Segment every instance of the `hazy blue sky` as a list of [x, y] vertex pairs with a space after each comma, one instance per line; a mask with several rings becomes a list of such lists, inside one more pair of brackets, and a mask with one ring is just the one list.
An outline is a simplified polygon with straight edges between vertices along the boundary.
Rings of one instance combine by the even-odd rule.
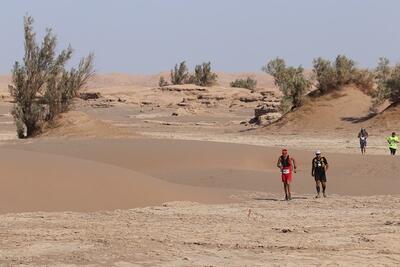
[[309, 67], [313, 58], [319, 56], [333, 58], [339, 53], [348, 55], [363, 66], [373, 67], [380, 56], [385, 56], [394, 61], [400, 61], [400, 1], [391, 0], [246, 0], [79, 0], [5, 0], [1, 2], [0, 17], [0, 73], [7, 73], [16, 59], [20, 59], [23, 54], [23, 16], [28, 13], [36, 19], [35, 28], [41, 38], [46, 27], [51, 27], [58, 36], [60, 47], [64, 47], [70, 42], [75, 50], [75, 59], [91, 51], [95, 53], [97, 71], [105, 72], [154, 73], [169, 69], [177, 62], [186, 60], [190, 66], [210, 60], [217, 71], [258, 71], [268, 60], [278, 56], [285, 58], [289, 64]]

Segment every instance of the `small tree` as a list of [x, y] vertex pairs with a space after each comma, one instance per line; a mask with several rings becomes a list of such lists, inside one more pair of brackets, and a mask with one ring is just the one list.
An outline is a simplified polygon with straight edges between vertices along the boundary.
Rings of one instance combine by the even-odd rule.
[[390, 97], [390, 91], [387, 85], [387, 82], [391, 75], [392, 71], [390, 67], [390, 63], [388, 59], [381, 57], [383, 58], [379, 58], [378, 65], [375, 70], [375, 74], [376, 84], [377, 84], [376, 89], [373, 95], [373, 103], [371, 109], [376, 112], [377, 107]]
[[256, 88], [257, 82], [256, 80], [251, 78], [252, 77], [247, 77], [247, 79], [237, 79], [229, 84], [231, 85], [229, 86], [233, 87], [244, 88], [248, 89], [253, 90]]
[[343, 86], [349, 84], [353, 81], [353, 77], [355, 70], [355, 62], [352, 60], [343, 55], [338, 55], [335, 60], [335, 66], [337, 77], [337, 81], [338, 87]]
[[283, 94], [283, 98], [281, 102], [281, 108], [284, 113], [289, 112], [292, 108], [301, 107], [305, 93], [311, 88], [311, 83], [304, 75], [304, 69], [300, 66], [296, 68], [294, 67], [286, 67], [285, 61], [281, 58], [277, 58], [272, 60], [265, 66], [261, 69], [274, 77], [274, 81], [275, 83]]
[[163, 76], [160, 76], [159, 81], [159, 87], [167, 86], [168, 84], [168, 83]]
[[336, 89], [338, 85], [337, 82], [337, 76], [335, 68], [334, 68], [329, 60], [326, 60], [320, 57], [313, 60], [313, 71], [315, 78], [317, 82], [317, 88], [322, 94], [328, 92], [328, 91]]
[[390, 77], [388, 78], [386, 82], [386, 86], [388, 90], [388, 98], [391, 103], [399, 103], [400, 101], [400, 64], [396, 64], [396, 66], [392, 69]]
[[205, 63], [201, 64], [203, 65], [198, 65], [195, 67], [195, 71], [193, 77], [191, 78], [196, 85], [203, 86], [211, 86], [216, 83], [217, 79], [217, 74], [211, 71], [211, 64], [212, 63], [209, 62]]
[[170, 74], [171, 82], [174, 85], [185, 84], [189, 77], [188, 69], [185, 61], [184, 61], [179, 64], [179, 67], [177, 63], [174, 68], [174, 69], [171, 70], [171, 76]]
[[93, 74], [93, 54], [87, 57], [82, 59], [77, 69], [66, 70], [65, 65], [72, 55], [72, 48], [70, 47], [64, 50], [57, 56], [55, 52], [56, 46], [56, 37], [49, 28], [40, 47], [37, 43], [32, 25], [34, 21], [32, 17], [24, 17], [25, 54], [22, 64], [15, 62], [12, 72], [12, 84], [9, 88], [15, 103], [11, 111], [16, 123], [18, 136], [22, 139], [26, 128], [26, 138], [39, 134], [42, 128], [44, 122], [53, 120], [59, 113], [67, 110], [73, 98]]
[[354, 84], [361, 90], [368, 95], [373, 96], [374, 92], [375, 80], [375, 73], [367, 69], [356, 69], [354, 72], [353, 77], [352, 79]]
[[[362, 90], [368, 91], [371, 86], [371, 79], [374, 76], [367, 70], [363, 70], [355, 68], [355, 62], [343, 55], [338, 55], [333, 63], [328, 60], [324, 59], [320, 57], [313, 60], [313, 71], [317, 84], [316, 86], [320, 93], [323, 94], [335, 90], [339, 89], [346, 85], [352, 84], [353, 82], [356, 86], [363, 87]], [[366, 85], [369, 88], [365, 88]]]
[[396, 64], [392, 69], [389, 65], [389, 60], [385, 58], [380, 58], [378, 64], [377, 68], [375, 70], [375, 74], [377, 86], [374, 96], [374, 99], [372, 109], [375, 110], [382, 103], [387, 100], [391, 103], [400, 103], [400, 64]]

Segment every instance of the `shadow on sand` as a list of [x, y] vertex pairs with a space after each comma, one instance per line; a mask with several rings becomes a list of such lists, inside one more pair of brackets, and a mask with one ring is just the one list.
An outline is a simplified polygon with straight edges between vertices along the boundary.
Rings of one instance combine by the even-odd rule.
[[[275, 198], [271, 198], [255, 197], [257, 198], [252, 198], [253, 200], [264, 201], [286, 201], [286, 200], [282, 198], [282, 199]], [[295, 196], [297, 197], [292, 197], [292, 200], [299, 199], [308, 199], [307, 197], [303, 197]]]
[[341, 120], [344, 121], [350, 122], [355, 124], [357, 123], [361, 123], [366, 121], [376, 116], [378, 114], [376, 113], [369, 113], [368, 115], [360, 117], [342, 117]]

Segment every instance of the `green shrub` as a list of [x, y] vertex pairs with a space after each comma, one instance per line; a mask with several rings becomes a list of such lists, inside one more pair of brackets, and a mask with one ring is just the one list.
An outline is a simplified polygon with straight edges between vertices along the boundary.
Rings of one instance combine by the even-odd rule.
[[167, 86], [168, 84], [168, 83], [162, 75], [159, 79], [159, 84], [158, 82], [159, 86], [160, 87]]
[[338, 55], [333, 63], [328, 60], [324, 59], [320, 57], [313, 60], [313, 70], [314, 76], [317, 82], [316, 86], [320, 93], [322, 94], [339, 89], [346, 85], [353, 84], [360, 87], [363, 91], [370, 91], [373, 86], [373, 74], [367, 70], [357, 69], [354, 61], [350, 59], [343, 55]]
[[396, 103], [400, 102], [400, 64], [396, 64], [394, 68], [393, 68], [389, 77], [386, 82], [386, 86], [388, 93], [388, 100], [392, 103]]
[[357, 69], [354, 71], [353, 78], [353, 83], [360, 89], [365, 93], [368, 95], [373, 96], [374, 92], [375, 80], [375, 73], [367, 69]]
[[355, 72], [355, 62], [352, 60], [343, 55], [338, 55], [335, 60], [335, 68], [337, 77], [337, 81], [338, 87], [339, 87], [350, 84], [353, 80], [353, 76]]
[[189, 74], [187, 66], [185, 61], [184, 61], [179, 64], [179, 67], [177, 63], [174, 68], [174, 69], [171, 70], [170, 78], [171, 80], [171, 84], [176, 85], [178, 85], [186, 83], [189, 77]]
[[72, 55], [72, 47], [62, 50], [60, 54], [56, 55], [56, 37], [49, 28], [40, 47], [37, 43], [32, 25], [34, 21], [32, 17], [24, 17], [24, 24], [25, 50], [25, 55], [22, 63], [15, 62], [12, 72], [12, 83], [9, 87], [10, 93], [14, 100], [14, 105], [11, 112], [16, 123], [18, 136], [22, 139], [26, 128], [26, 138], [39, 134], [45, 122], [53, 120], [59, 113], [67, 110], [73, 99], [94, 73], [93, 68], [93, 54], [87, 57], [82, 59], [77, 69], [66, 70], [65, 65]]
[[305, 93], [311, 88], [311, 82], [304, 75], [304, 69], [300, 66], [296, 68], [294, 67], [286, 67], [285, 61], [281, 58], [277, 58], [270, 61], [267, 65], [262, 68], [262, 70], [273, 76], [275, 83], [283, 94], [283, 98], [281, 102], [281, 108], [284, 113], [289, 111], [293, 108], [301, 106], [302, 104]]
[[375, 70], [376, 88], [376, 89], [373, 94], [373, 103], [371, 109], [371, 110], [376, 111], [378, 106], [384, 103], [390, 96], [390, 92], [388, 86], [387, 87], [387, 82], [391, 75], [392, 71], [391, 67], [389, 66], [390, 62], [387, 58], [380, 58], [378, 62], [378, 65]]
[[211, 86], [216, 83], [218, 77], [216, 73], [212, 72], [211, 68], [211, 64], [212, 63], [208, 62], [206, 63], [201, 64], [203, 65], [197, 65], [195, 68], [194, 74], [191, 78], [190, 76], [190, 81], [197, 85], [202, 86]]
[[337, 80], [337, 76], [336, 71], [334, 67], [329, 60], [326, 60], [320, 57], [313, 60], [313, 71], [315, 78], [317, 82], [317, 88], [322, 94], [328, 92], [328, 91], [336, 89], [338, 85]]
[[380, 58], [378, 64], [377, 68], [375, 70], [375, 74], [376, 82], [377, 86], [373, 96], [373, 101], [372, 110], [376, 110], [376, 108], [387, 100], [391, 103], [400, 103], [400, 64], [396, 64], [393, 68], [389, 66], [389, 60], [385, 58]]
[[247, 77], [247, 79], [237, 79], [234, 81], [230, 83], [230, 85], [231, 87], [244, 88], [248, 89], [253, 90], [256, 88], [257, 82], [256, 80], [251, 78], [252, 77]]

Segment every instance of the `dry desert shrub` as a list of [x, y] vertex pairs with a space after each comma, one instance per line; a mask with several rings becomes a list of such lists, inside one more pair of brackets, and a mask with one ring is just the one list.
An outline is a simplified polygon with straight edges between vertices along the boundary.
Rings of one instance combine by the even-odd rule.
[[167, 86], [168, 84], [168, 83], [162, 75], [159, 79], [159, 84], [158, 82], [159, 86], [160, 87]]
[[66, 69], [65, 65], [71, 57], [73, 52], [71, 46], [63, 50], [57, 55], [56, 50], [57, 39], [49, 28], [40, 46], [36, 40], [36, 35], [33, 29], [33, 18], [28, 16], [24, 18], [24, 28], [25, 54], [22, 62], [16, 62], [13, 67], [12, 74], [12, 83], [9, 87], [10, 93], [14, 100], [14, 105], [11, 112], [16, 123], [17, 129], [17, 133], [19, 138], [34, 136], [40, 133], [44, 123], [52, 121], [59, 113], [67, 111], [73, 99], [83, 87], [91, 76], [94, 74], [93, 67], [93, 55], [91, 54], [81, 60], [78, 68]]
[[245, 88], [250, 90], [254, 90], [255, 89], [257, 85], [257, 81], [254, 79], [250, 77], [247, 77], [247, 79], [237, 79], [234, 81], [230, 83], [231, 88], [232, 87], [241, 88]]
[[311, 88], [311, 84], [310, 80], [305, 77], [304, 73], [304, 69], [300, 66], [296, 68], [294, 67], [287, 67], [285, 61], [280, 58], [276, 58], [276, 59], [269, 61], [267, 65], [262, 68], [262, 70], [273, 76], [275, 84], [279, 87], [279, 90], [283, 93], [283, 97], [281, 103], [281, 109], [283, 113], [289, 112], [292, 109], [298, 107], [302, 105], [304, 96], [307, 91]]
[[318, 57], [313, 60], [313, 72], [315, 79], [317, 83], [316, 86], [320, 93], [322, 94], [339, 89], [346, 85], [348, 85], [357, 81], [361, 84], [364, 81], [360, 79], [366, 78], [365, 76], [361, 76], [367, 74], [358, 72], [355, 66], [355, 62], [343, 55], [338, 55], [333, 63], [331, 61]]
[[177, 63], [174, 68], [174, 69], [171, 70], [170, 78], [171, 84], [175, 85], [186, 84], [189, 78], [189, 74], [187, 66], [185, 60], [178, 65]]
[[211, 86], [215, 84], [217, 80], [218, 76], [216, 73], [212, 72], [211, 67], [211, 62], [205, 62], [200, 65], [196, 65], [194, 73], [191, 79], [192, 79], [193, 83], [200, 86]]

